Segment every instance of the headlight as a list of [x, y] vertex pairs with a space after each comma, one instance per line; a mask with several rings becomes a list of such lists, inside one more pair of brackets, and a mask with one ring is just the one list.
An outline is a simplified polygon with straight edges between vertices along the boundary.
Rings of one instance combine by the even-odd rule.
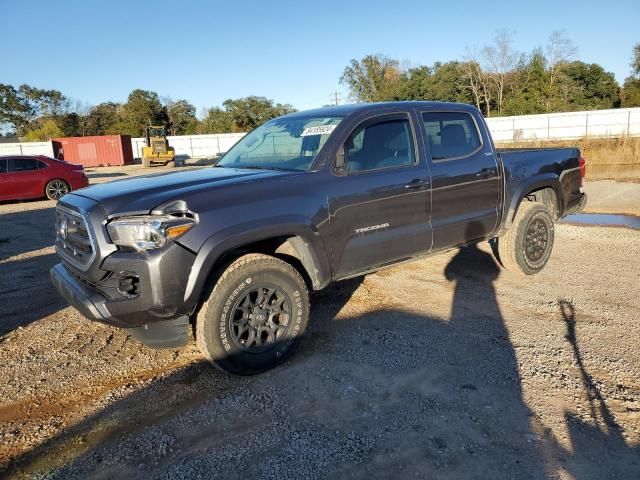
[[120, 246], [129, 247], [139, 251], [145, 251], [163, 247], [163, 246], [184, 234], [196, 223], [195, 219], [188, 217], [178, 217], [170, 215], [143, 215], [139, 216], [123, 217], [111, 221], [107, 226], [108, 233], [113, 243]]

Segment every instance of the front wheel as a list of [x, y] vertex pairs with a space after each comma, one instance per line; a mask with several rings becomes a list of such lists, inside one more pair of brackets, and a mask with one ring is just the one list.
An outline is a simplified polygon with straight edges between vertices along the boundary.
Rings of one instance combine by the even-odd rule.
[[57, 201], [70, 191], [70, 187], [68, 183], [63, 180], [59, 179], [54, 179], [47, 183], [45, 189], [45, 193], [48, 199]]
[[492, 244], [493, 249], [499, 261], [505, 269], [519, 274], [532, 275], [542, 270], [549, 260], [552, 251], [554, 240], [554, 226], [552, 214], [546, 206], [540, 203], [523, 201], [518, 210], [513, 223], [507, 231], [504, 236], [497, 238]]
[[309, 297], [305, 282], [296, 269], [289, 264], [277, 258], [261, 254], [248, 254], [237, 259], [224, 270], [198, 314], [196, 321], [196, 340], [199, 348], [205, 357], [216, 366], [229, 373], [240, 375], [251, 375], [265, 371], [282, 363], [293, 351], [306, 329], [309, 315]]

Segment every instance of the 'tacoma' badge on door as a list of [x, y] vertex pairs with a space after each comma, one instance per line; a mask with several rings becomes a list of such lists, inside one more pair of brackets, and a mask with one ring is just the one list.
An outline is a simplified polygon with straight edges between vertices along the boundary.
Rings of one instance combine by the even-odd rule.
[[355, 229], [355, 232], [359, 234], [382, 229], [387, 228], [391, 225], [388, 223], [384, 223], [382, 224], [374, 225]]

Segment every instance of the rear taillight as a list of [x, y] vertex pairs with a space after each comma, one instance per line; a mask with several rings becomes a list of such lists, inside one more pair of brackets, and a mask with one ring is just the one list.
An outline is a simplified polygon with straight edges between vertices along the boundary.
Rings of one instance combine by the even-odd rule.
[[585, 176], [586, 176], [586, 160], [581, 155], [579, 158], [579, 165], [581, 181], [581, 186], [583, 185]]

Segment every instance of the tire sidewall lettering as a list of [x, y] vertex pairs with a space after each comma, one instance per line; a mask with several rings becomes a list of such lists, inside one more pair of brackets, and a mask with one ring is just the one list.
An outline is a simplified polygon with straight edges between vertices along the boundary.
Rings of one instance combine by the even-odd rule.
[[226, 299], [223, 305], [219, 320], [218, 326], [220, 337], [224, 350], [228, 352], [232, 349], [232, 347], [227, 334], [227, 323], [229, 314], [232, 306], [237, 298], [248, 286], [252, 281], [251, 277], [248, 277], [240, 283], [231, 293]]

